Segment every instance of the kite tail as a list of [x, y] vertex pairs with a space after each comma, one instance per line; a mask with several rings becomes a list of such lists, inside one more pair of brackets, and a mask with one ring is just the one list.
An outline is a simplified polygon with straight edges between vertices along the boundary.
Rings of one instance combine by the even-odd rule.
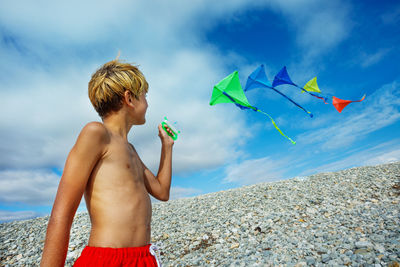
[[310, 95], [319, 99], [324, 100], [322, 101], [326, 104], [328, 104], [327, 101], [329, 101], [327, 97], [320, 96], [312, 93], [299, 86], [296, 85], [296, 87], [302, 90], [302, 92], [308, 93]]
[[308, 111], [300, 105], [282, 93], [274, 88], [275, 87], [268, 87], [270, 88], [281, 95], [287, 99], [295, 105], [300, 108], [304, 111], [305, 111], [312, 119], [313, 115], [312, 113]]
[[322, 101], [326, 104], [330, 104], [326, 102], [329, 101], [328, 98], [315, 95], [311, 93], [309, 94], [319, 99], [324, 100]]
[[308, 93], [312, 96], [317, 98], [321, 100], [324, 100], [322, 101], [326, 104], [330, 104], [326, 102], [330, 101], [329, 100], [329, 98], [327, 97], [317, 95], [310, 92], [305, 91]]
[[268, 114], [256, 108], [255, 108], [254, 112], [255, 111], [259, 112], [269, 117], [274, 126], [280, 133], [280, 134], [289, 140], [290, 140], [293, 145], [294, 145], [297, 143], [294, 141], [289, 137], [284, 134], [279, 128], [276, 124], [272, 117]]

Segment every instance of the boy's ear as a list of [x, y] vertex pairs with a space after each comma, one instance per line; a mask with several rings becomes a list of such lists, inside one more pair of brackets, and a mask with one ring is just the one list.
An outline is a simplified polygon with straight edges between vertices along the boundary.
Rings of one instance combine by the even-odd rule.
[[133, 105], [133, 100], [134, 96], [132, 96], [131, 91], [130, 93], [127, 89], [124, 93], [124, 100], [127, 105]]

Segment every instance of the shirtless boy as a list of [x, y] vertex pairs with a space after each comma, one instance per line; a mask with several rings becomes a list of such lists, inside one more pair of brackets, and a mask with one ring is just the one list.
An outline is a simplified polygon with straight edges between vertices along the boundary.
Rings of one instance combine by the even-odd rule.
[[82, 197], [84, 195], [91, 222], [91, 229], [88, 245], [84, 249], [74, 266], [157, 266], [157, 261], [150, 246], [152, 208], [149, 194], [161, 201], [168, 201], [170, 192], [172, 161], [172, 149], [174, 141], [158, 126], [161, 143], [161, 157], [157, 177], [152, 173], [141, 160], [133, 145], [128, 142], [127, 136], [132, 126], [144, 124], [147, 107], [146, 94], [148, 90], [148, 85], [142, 73], [134, 66], [114, 60], [105, 64], [93, 74], [89, 86], [89, 97], [94, 107], [102, 119], [102, 123], [98, 122], [90, 122], [82, 130], [68, 156], [60, 182], [48, 226], [45, 244], [40, 266], [63, 266], [67, 254], [71, 224]]

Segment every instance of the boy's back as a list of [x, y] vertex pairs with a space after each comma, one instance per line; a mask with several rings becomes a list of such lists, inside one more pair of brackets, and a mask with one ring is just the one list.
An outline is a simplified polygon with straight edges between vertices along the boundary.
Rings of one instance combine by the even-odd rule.
[[168, 201], [171, 182], [172, 168], [172, 149], [174, 142], [158, 124], [159, 136], [162, 144], [159, 170], [156, 176], [144, 165], [133, 146], [128, 141], [127, 136], [132, 126], [144, 124], [146, 111], [148, 106], [146, 96], [148, 85], [142, 73], [134, 66], [115, 60], [107, 63], [94, 74], [89, 84], [89, 97], [96, 110], [102, 118], [102, 122], [90, 122], [83, 128], [67, 159], [49, 222], [41, 266], [64, 266], [69, 240], [69, 234], [74, 215], [82, 197], [84, 194], [92, 225], [88, 245], [83, 251], [81, 257], [76, 261], [75, 266], [132, 266], [138, 265], [155, 266], [156, 262], [150, 241], [151, 237], [151, 203], [149, 194], [162, 201]]

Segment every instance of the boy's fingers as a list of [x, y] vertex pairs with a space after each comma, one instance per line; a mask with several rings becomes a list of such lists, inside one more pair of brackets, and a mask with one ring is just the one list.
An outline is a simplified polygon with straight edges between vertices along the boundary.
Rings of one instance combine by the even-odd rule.
[[[171, 129], [166, 125], [165, 126], [164, 125], [165, 129], [170, 135], [175, 136], [175, 135]], [[160, 130], [160, 137], [161, 135], [163, 136], [167, 133], [161, 133], [162, 132], [164, 132], [164, 130], [161, 124], [159, 124], [158, 126], [159, 132]]]
[[173, 134], [173, 131], [166, 125], [165, 124], [165, 128], [168, 133]]

